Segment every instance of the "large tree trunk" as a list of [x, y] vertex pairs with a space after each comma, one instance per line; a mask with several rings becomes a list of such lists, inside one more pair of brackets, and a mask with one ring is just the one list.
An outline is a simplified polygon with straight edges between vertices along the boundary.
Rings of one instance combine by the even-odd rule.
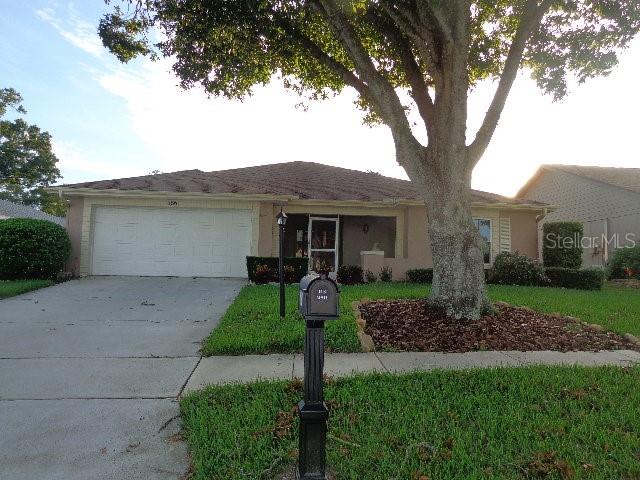
[[471, 171], [464, 166], [466, 159], [464, 149], [435, 149], [417, 151], [404, 142], [396, 141], [396, 152], [400, 161], [425, 200], [432, 254], [434, 275], [431, 295], [428, 300], [431, 305], [444, 311], [448, 315], [457, 319], [476, 319], [491, 309], [485, 285], [483, 247], [485, 243], [473, 222], [471, 211]]
[[404, 167], [413, 183], [418, 187], [426, 203], [434, 272], [432, 290], [429, 303], [457, 319], [477, 319], [491, 308], [487, 294], [484, 275], [483, 240], [473, 222], [471, 211], [471, 175], [474, 163], [469, 160], [466, 138], [468, 79], [469, 9], [465, 2], [452, 2], [452, 7], [448, 12], [451, 27], [451, 39], [442, 47], [441, 64], [441, 74], [436, 83], [433, 107], [427, 122], [429, 142], [427, 147], [417, 146], [413, 139], [389, 122], [394, 138], [398, 162]]
[[474, 319], [489, 311], [490, 303], [486, 292], [484, 268], [483, 241], [472, 219], [470, 204], [470, 187], [462, 178], [432, 186], [437, 195], [429, 195], [430, 200], [427, 205], [428, 225], [431, 243], [434, 273], [433, 277], [432, 292], [428, 302], [435, 307], [442, 308], [448, 315], [457, 319]]

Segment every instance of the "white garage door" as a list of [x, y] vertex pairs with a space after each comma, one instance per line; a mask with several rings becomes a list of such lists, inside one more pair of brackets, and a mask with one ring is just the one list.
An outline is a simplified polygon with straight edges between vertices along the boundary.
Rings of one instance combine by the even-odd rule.
[[97, 207], [94, 216], [93, 241], [91, 264], [91, 274], [98, 275], [172, 276], [236, 277], [246, 277], [246, 256], [250, 254], [251, 236], [251, 210], [243, 210], [117, 207]]

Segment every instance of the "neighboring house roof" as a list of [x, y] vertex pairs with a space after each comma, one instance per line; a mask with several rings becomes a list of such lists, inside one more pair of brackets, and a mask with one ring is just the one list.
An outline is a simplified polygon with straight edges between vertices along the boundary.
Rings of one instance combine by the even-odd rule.
[[[80, 189], [196, 193], [262, 195], [273, 195], [290, 196], [301, 199], [344, 201], [356, 200], [361, 201], [385, 201], [397, 199], [420, 200], [420, 196], [412, 183], [408, 181], [360, 171], [309, 162], [296, 161], [290, 162], [208, 172], [192, 170], [128, 178], [87, 182], [60, 186], [66, 190]], [[478, 203], [545, 206], [542, 203], [508, 198], [496, 194], [473, 190], [471, 200]]]
[[58, 224], [62, 226], [66, 226], [66, 218], [54, 216], [31, 207], [0, 199], [0, 218], [4, 217], [11, 218], [30, 218], [50, 221]]
[[640, 168], [605, 167], [595, 166], [586, 166], [550, 164], [546, 165], [542, 165], [534, 175], [520, 190], [516, 196], [518, 198], [523, 198], [539, 177], [545, 172], [560, 172], [567, 173], [592, 180], [637, 193], [640, 193]]

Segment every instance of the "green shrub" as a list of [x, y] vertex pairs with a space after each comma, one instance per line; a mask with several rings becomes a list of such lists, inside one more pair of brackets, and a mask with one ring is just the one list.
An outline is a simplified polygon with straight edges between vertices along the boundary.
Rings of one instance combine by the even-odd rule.
[[365, 282], [371, 284], [371, 283], [375, 283], [377, 281], [377, 277], [375, 273], [370, 270], [366, 270], [365, 275], [364, 273], [365, 281]]
[[600, 290], [603, 286], [605, 274], [604, 270], [597, 268], [573, 269], [554, 267], [545, 268], [545, 273], [551, 282], [550, 285], [554, 287], [569, 288], [585, 290]]
[[[246, 259], [248, 276], [251, 281], [257, 283], [255, 275], [256, 270], [259, 265], [266, 265], [272, 273], [269, 281], [278, 281], [278, 257], [265, 257], [247, 256]], [[296, 283], [308, 273], [308, 259], [303, 257], [285, 257], [283, 260], [285, 275], [288, 279], [293, 280], [289, 283]], [[293, 268], [293, 273], [287, 274], [287, 267]]]
[[363, 270], [361, 266], [357, 265], [343, 265], [338, 268], [337, 274], [337, 282], [341, 284], [348, 285], [362, 284], [364, 282], [363, 277]]
[[392, 270], [389, 266], [385, 266], [381, 268], [379, 275], [380, 281], [385, 282], [391, 282], [392, 280]]
[[607, 272], [607, 278], [612, 279], [630, 278], [631, 277], [640, 278], [640, 245], [637, 245], [631, 248], [619, 248], [614, 251], [608, 265]]
[[408, 282], [413, 283], [432, 283], [433, 279], [433, 268], [417, 268], [415, 269], [410, 269], [406, 271], [406, 277]]
[[45, 220], [17, 218], [13, 218], [0, 221], [0, 279], [54, 279], [69, 257], [71, 248], [70, 239], [64, 227]]
[[547, 285], [548, 281], [541, 266], [528, 257], [517, 252], [501, 252], [496, 257], [493, 265], [488, 275], [488, 282], [495, 284], [533, 286]]
[[583, 249], [581, 243], [583, 235], [583, 225], [579, 222], [550, 222], [543, 225], [543, 262], [545, 267], [557, 267], [573, 269], [579, 269], [582, 264], [582, 257]]

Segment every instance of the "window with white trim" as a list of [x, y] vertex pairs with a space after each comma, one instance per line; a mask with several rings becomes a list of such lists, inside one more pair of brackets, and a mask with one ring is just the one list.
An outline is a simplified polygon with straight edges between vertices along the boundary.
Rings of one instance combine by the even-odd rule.
[[490, 264], [492, 259], [492, 221], [489, 219], [478, 218], [474, 218], [473, 221], [475, 225], [478, 229], [482, 238], [485, 242], [483, 245], [484, 264]]

